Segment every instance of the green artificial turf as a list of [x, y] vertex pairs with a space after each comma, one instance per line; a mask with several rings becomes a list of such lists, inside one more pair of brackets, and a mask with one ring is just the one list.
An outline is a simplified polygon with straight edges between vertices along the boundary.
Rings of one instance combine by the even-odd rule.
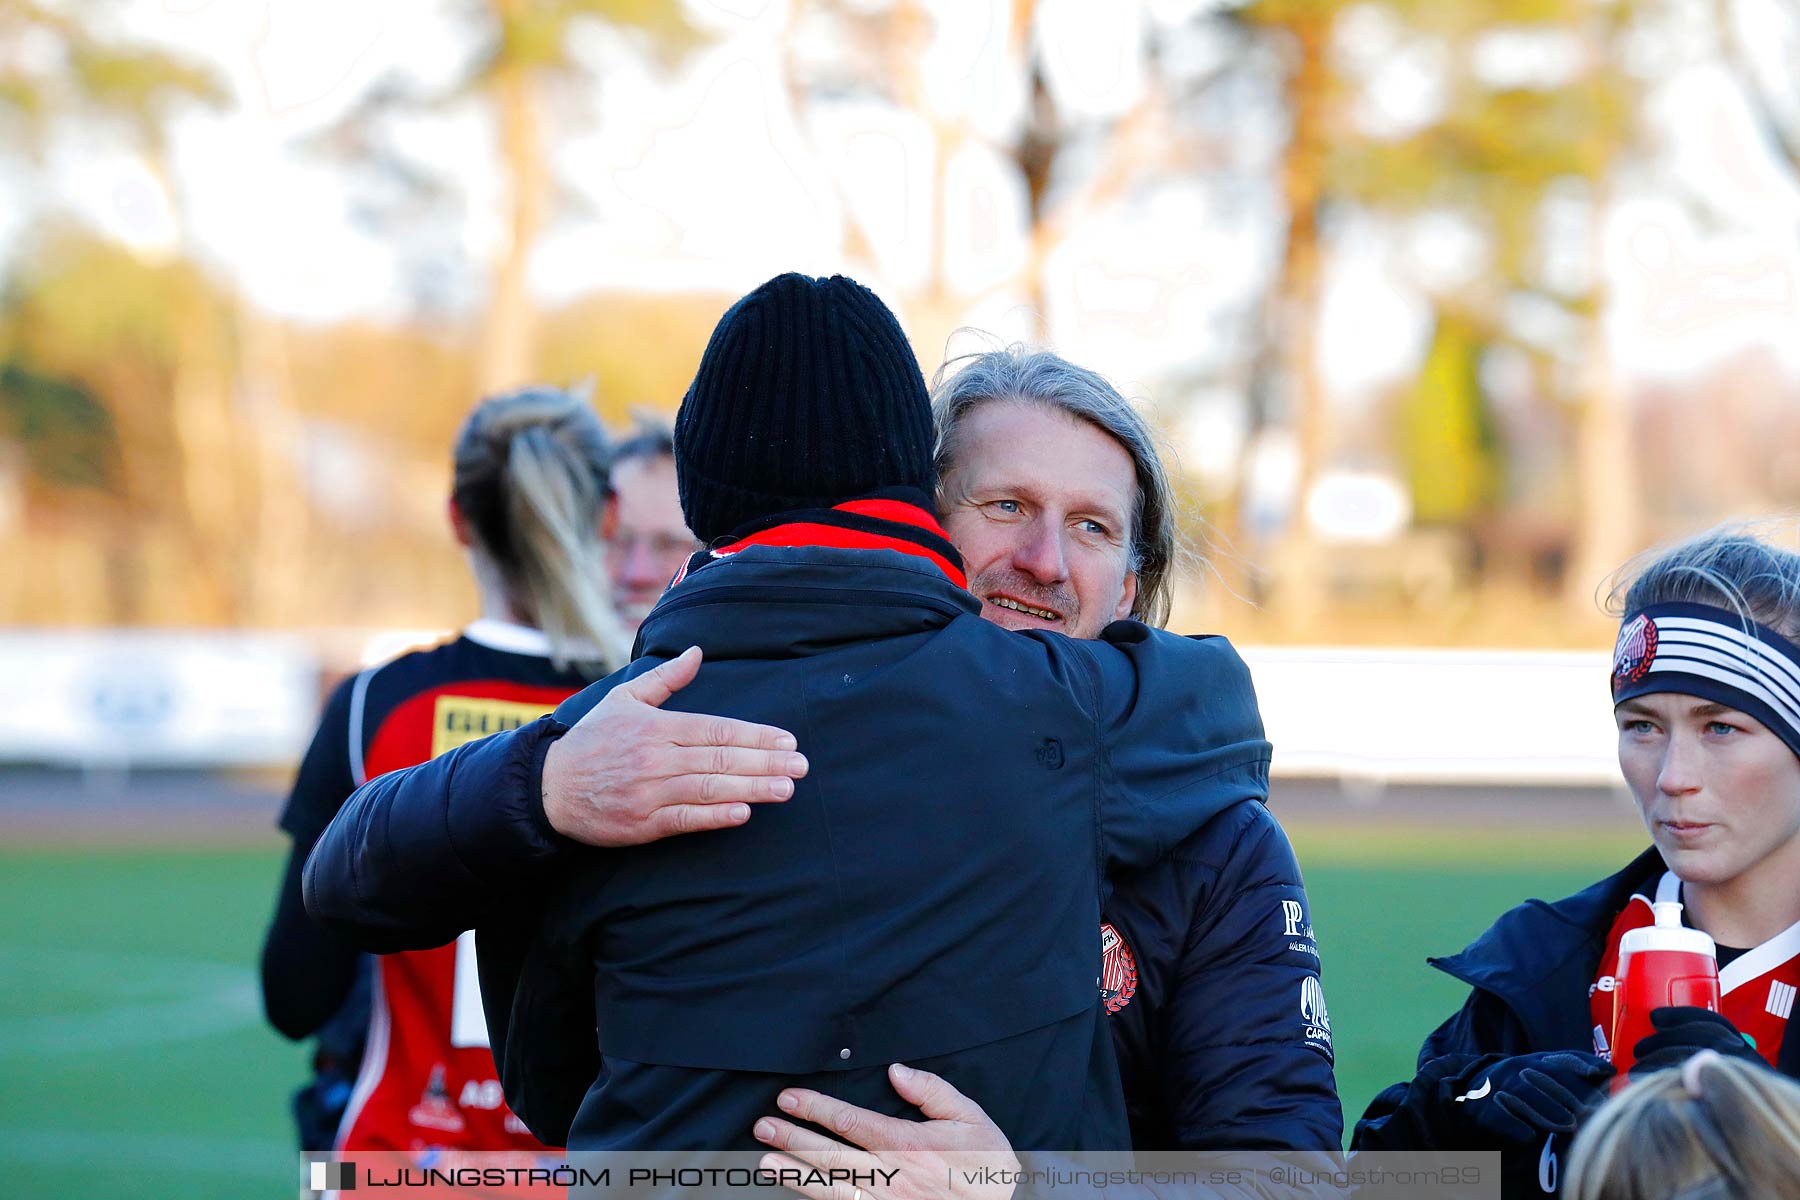
[[0, 853], [0, 1065], [8, 1084], [0, 1092], [0, 1156], [12, 1194], [56, 1200], [103, 1196], [118, 1200], [179, 1196], [196, 1198], [292, 1197], [297, 1177], [285, 1097], [303, 1070], [304, 1051], [273, 1034], [263, 1023], [254, 965], [271, 905], [279, 856], [275, 850], [186, 852], [123, 849]]
[[[262, 1021], [254, 966], [281, 859], [277, 848], [187, 851], [144, 849], [0, 851], [0, 1101], [0, 1160], [14, 1193], [47, 1199], [292, 1197], [296, 1178], [286, 1097], [304, 1075], [305, 1051], [278, 1038]], [[1384, 1085], [1409, 1075], [1420, 1039], [1460, 1003], [1463, 988], [1423, 963], [1425, 955], [1456, 951], [1505, 908], [1530, 895], [1557, 898], [1625, 862], [1633, 847], [1626, 842], [1560, 843], [1548, 859], [1536, 840], [1368, 825], [1354, 832], [1294, 830], [1310, 893], [1338, 1059], [1338, 1080], [1349, 1122]]]

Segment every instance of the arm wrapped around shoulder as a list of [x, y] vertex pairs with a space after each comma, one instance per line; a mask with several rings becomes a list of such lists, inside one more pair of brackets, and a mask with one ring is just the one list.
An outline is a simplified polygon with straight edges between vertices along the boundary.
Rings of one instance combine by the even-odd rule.
[[543, 758], [550, 742], [565, 729], [551, 716], [524, 726], [467, 744], [418, 766], [380, 776], [357, 789], [321, 837], [304, 867], [304, 896], [309, 915], [366, 950], [382, 953], [442, 945], [516, 899], [517, 889], [529, 886], [538, 869], [565, 845], [544, 818], [540, 793]]
[[1266, 741], [1249, 670], [1226, 638], [1213, 636], [1188, 638], [1153, 629], [1134, 621], [1117, 621], [1105, 628], [1100, 642], [1086, 643], [1098, 667], [1098, 717], [1103, 746], [1100, 812], [1103, 852], [1108, 873], [1148, 865], [1230, 805], [1245, 799], [1267, 799], [1271, 745]]

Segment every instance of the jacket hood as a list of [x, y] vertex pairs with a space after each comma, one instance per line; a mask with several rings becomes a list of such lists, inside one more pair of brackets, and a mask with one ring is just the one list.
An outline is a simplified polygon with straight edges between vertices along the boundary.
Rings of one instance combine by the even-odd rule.
[[1538, 1045], [1581, 1045], [1588, 1033], [1587, 1009], [1570, 1006], [1564, 998], [1575, 988], [1585, 995], [1602, 955], [1613, 920], [1635, 892], [1641, 891], [1666, 869], [1659, 852], [1651, 846], [1620, 871], [1555, 903], [1532, 899], [1507, 911], [1461, 953], [1426, 960], [1433, 966], [1470, 985], [1494, 993], [1509, 1004]]
[[[663, 596], [641, 626], [634, 655], [670, 658], [697, 644], [709, 660], [805, 657], [843, 645], [933, 631], [964, 615], [979, 616], [980, 602], [927, 562], [899, 551], [808, 546], [750, 546], [686, 575]], [[753, 599], [754, 609], [741, 605]]]

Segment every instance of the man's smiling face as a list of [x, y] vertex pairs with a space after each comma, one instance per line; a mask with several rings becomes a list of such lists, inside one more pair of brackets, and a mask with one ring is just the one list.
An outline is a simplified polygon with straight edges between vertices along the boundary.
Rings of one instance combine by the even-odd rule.
[[1137, 576], [1130, 568], [1132, 526], [1138, 495], [1135, 467], [1125, 448], [1101, 428], [1056, 409], [1018, 400], [992, 400], [964, 416], [956, 433], [955, 462], [941, 483], [942, 524], [964, 559], [972, 592], [983, 602], [982, 616], [1008, 629], [1050, 629], [1073, 637], [1094, 638], [1111, 621], [1129, 615], [1137, 595]]

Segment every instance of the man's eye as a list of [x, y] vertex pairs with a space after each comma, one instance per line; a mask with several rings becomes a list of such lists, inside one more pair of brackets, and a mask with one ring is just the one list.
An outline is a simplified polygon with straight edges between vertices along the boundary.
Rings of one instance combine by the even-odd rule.
[[1738, 727], [1723, 721], [1712, 721], [1707, 723], [1706, 729], [1707, 733], [1717, 736], [1724, 736], [1738, 731]]
[[990, 507], [1004, 513], [1015, 514], [1022, 511], [1020, 501], [1009, 499], [1003, 499], [990, 502]]
[[1110, 530], [1106, 525], [1091, 519], [1083, 519], [1078, 526], [1082, 532], [1104, 537], [1110, 536]]
[[1621, 728], [1624, 732], [1636, 734], [1646, 734], [1651, 732], [1652, 726], [1648, 720], [1642, 719], [1627, 719], [1621, 723]]

